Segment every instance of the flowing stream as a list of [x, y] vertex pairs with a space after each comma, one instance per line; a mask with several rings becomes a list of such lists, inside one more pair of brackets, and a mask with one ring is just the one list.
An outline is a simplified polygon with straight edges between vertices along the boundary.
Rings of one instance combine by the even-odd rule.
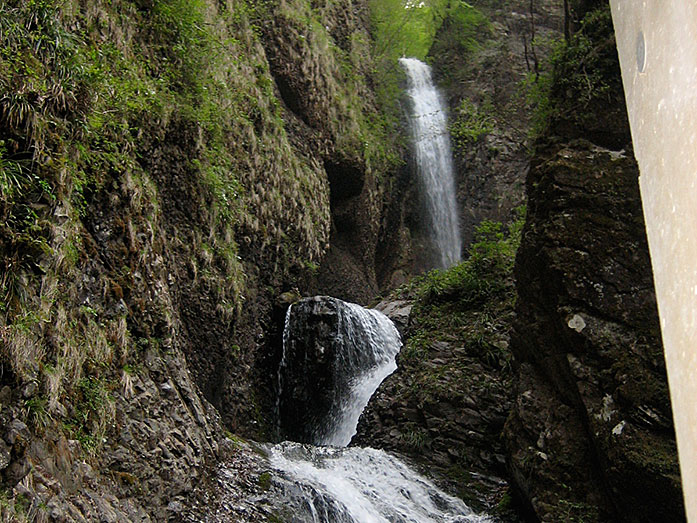
[[[320, 343], [313, 338], [308, 344], [321, 347], [320, 355], [331, 354], [334, 361], [329, 367], [334, 372], [347, 375], [334, 382], [347, 384], [339, 395], [329, 390], [331, 412], [322, 418], [327, 425], [312, 432], [315, 445], [287, 442], [267, 446], [271, 465], [278, 472], [273, 484], [282, 502], [279, 510], [282, 520], [297, 523], [367, 523], [490, 522], [488, 517], [475, 514], [462, 501], [443, 492], [393, 455], [370, 448], [346, 447], [355, 433], [360, 414], [383, 379], [396, 369], [395, 358], [401, 346], [399, 334], [391, 321], [379, 312], [330, 298], [323, 297], [303, 300], [305, 305], [296, 309], [315, 312], [319, 308], [331, 309], [331, 314], [319, 315], [320, 330], [325, 334]], [[307, 362], [307, 353], [290, 344], [303, 344], [302, 339], [294, 342], [292, 333], [284, 332], [284, 350], [279, 372], [279, 390], [288, 380], [287, 371], [292, 368], [293, 357]], [[304, 318], [301, 314], [295, 319], [295, 304], [286, 318], [286, 332]], [[326, 332], [327, 318], [337, 318], [332, 331]]]
[[430, 66], [414, 58], [403, 58], [399, 60], [406, 72], [408, 80], [408, 93], [412, 106], [409, 121], [415, 153], [417, 172], [425, 199], [428, 226], [437, 250], [438, 260], [438, 268], [447, 268], [460, 261], [462, 246], [459, 229], [453, 164], [444, 103], [432, 80]]

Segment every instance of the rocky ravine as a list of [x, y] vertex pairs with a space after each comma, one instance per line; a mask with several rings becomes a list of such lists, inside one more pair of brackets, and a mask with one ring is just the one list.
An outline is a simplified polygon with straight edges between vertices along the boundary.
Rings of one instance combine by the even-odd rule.
[[[0, 19], [18, 21], [3, 33], [0, 57], [0, 166], [2, 170], [0, 284], [0, 519], [174, 520], [264, 520], [266, 509], [235, 501], [258, 491], [258, 460], [245, 444], [234, 443], [225, 429], [248, 436], [270, 438], [284, 301], [276, 298], [295, 287], [308, 294], [322, 287], [356, 300], [373, 295], [378, 285], [378, 271], [389, 281], [392, 256], [382, 247], [400, 227], [402, 213], [389, 188], [398, 181], [401, 151], [379, 115], [370, 86], [371, 55], [364, 4], [340, 1], [320, 6], [302, 1], [256, 2], [49, 2], [0, 2]], [[247, 464], [222, 482], [226, 462]], [[334, 280], [325, 263], [336, 264], [342, 277]]]
[[[526, 184], [529, 198], [528, 215], [515, 269], [519, 297], [512, 347], [517, 363], [516, 400], [504, 432], [513, 482], [541, 520], [554, 521], [573, 518], [586, 521], [681, 521], [684, 517], [671, 410], [638, 184], [638, 168], [633, 158], [609, 10], [603, 2], [584, 3], [589, 12], [580, 31], [554, 73], [551, 97], [557, 109], [544, 140], [538, 141]], [[594, 71], [591, 80], [579, 63]], [[593, 81], [596, 92], [588, 92], [588, 81]]]
[[[400, 369], [386, 381], [370, 403], [359, 426], [358, 443], [383, 446], [411, 455], [446, 477], [460, 469], [461, 484], [476, 483], [478, 472], [507, 478], [528, 517], [545, 521], [680, 521], [684, 518], [674, 435], [650, 266], [637, 182], [638, 172], [632, 153], [609, 12], [603, 2], [571, 2], [575, 13], [584, 20], [552, 71], [548, 126], [536, 143], [526, 182], [528, 212], [515, 269], [517, 297], [515, 311], [494, 313], [484, 302], [463, 309], [455, 296], [447, 307], [413, 309], [408, 330], [412, 350], [400, 356]], [[497, 358], [508, 352], [508, 341], [514, 358], [512, 374], [498, 367]], [[436, 324], [441, 340], [421, 337]]]

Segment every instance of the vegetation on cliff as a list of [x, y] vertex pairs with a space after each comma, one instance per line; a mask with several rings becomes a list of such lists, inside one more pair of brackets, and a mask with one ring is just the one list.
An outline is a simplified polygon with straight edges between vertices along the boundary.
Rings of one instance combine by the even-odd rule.
[[[367, 210], [375, 248], [388, 186], [401, 158], [399, 142], [379, 112], [372, 90], [371, 42], [363, 20], [344, 2], [230, 2], [33, 0], [0, 4], [0, 234], [0, 333], [1, 445], [4, 499], [2, 510], [13, 514], [19, 481], [41, 483], [36, 474], [69, 476], [73, 460], [86, 458], [110, 463], [97, 478], [118, 477], [119, 496], [135, 496], [155, 514], [163, 501], [151, 476], [190, 483], [218, 447], [211, 434], [221, 427], [190, 381], [189, 368], [203, 394], [217, 406], [231, 429], [262, 431], [270, 412], [262, 414], [253, 375], [264, 344], [262, 322], [268, 325], [273, 294], [312, 277], [327, 252], [333, 220], [328, 166], [348, 166], [365, 181]], [[148, 427], [165, 427], [175, 419], [156, 407], [144, 413], [130, 403], [135, 395], [143, 406], [156, 398], [180, 419], [190, 419], [195, 460], [150, 469], [148, 458], [134, 470], [132, 457], [146, 454], [149, 439], [123, 436]], [[36, 444], [78, 441], [64, 470], [51, 469]], [[6, 427], [28, 425], [20, 440], [4, 432]], [[47, 500], [25, 491], [32, 511]], [[294, 99], [286, 81], [303, 77]], [[162, 446], [180, 443], [162, 434]], [[285, 40], [265, 39], [274, 32]]]
[[[475, 186], [498, 187], [483, 214], [501, 221], [482, 221], [463, 264], [414, 279], [395, 295], [415, 302], [398, 373], [388, 380], [365, 415], [363, 441], [423, 457], [467, 497], [480, 488], [484, 504], [508, 504], [505, 483], [488, 474], [508, 476], [541, 519], [594, 520], [619, 513], [637, 521], [680, 515], [679, 483], [660, 343], [636, 191], [636, 168], [628, 154], [629, 141], [608, 10], [590, 8], [599, 2], [570, 0], [576, 32], [553, 46], [550, 71], [527, 62], [529, 102], [537, 108], [538, 147], [527, 186], [532, 199], [514, 286], [513, 269], [523, 218], [513, 210], [522, 199], [520, 180], [528, 158], [526, 109], [499, 85], [517, 85], [526, 72], [520, 57], [543, 47], [542, 26], [552, 35], [559, 19], [533, 10], [510, 25], [498, 2], [445, 0], [423, 2], [326, 0], [10, 0], [0, 3], [0, 378], [0, 519], [201, 520], [211, 505], [233, 520], [274, 518], [259, 508], [216, 500], [216, 465], [245, 446], [224, 436], [230, 430], [265, 439], [270, 436], [274, 383], [284, 305], [274, 301], [283, 291], [328, 290], [331, 272], [339, 289], [365, 297], [389, 280], [394, 259], [410, 255], [401, 170], [405, 145], [399, 134], [399, 57], [407, 54], [434, 61], [454, 107], [450, 134]], [[268, 489], [268, 472], [250, 482], [243, 471], [224, 482], [231, 496], [240, 481]], [[492, 171], [507, 173], [503, 184], [489, 183]]]
[[404, 347], [398, 357], [398, 370], [385, 380], [363, 414], [354, 443], [376, 446], [406, 454], [424, 466], [472, 505], [481, 508], [507, 510], [509, 498], [504, 481], [494, 478], [505, 475], [503, 449], [498, 437], [511, 405], [512, 361], [509, 345], [516, 292], [513, 277], [513, 265], [524, 219], [524, 209], [520, 208], [515, 221], [507, 228], [498, 222], [487, 221], [480, 224], [466, 260], [447, 270], [436, 270], [415, 279], [392, 294], [390, 300], [406, 300], [412, 303]]

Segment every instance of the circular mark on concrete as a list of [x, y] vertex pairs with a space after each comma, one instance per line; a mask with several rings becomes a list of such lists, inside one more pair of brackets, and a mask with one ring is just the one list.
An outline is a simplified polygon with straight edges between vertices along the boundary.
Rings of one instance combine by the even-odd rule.
[[638, 71], [643, 74], [646, 64], [646, 45], [644, 36], [642, 31], [640, 31], [637, 37], [636, 44], [636, 56]]

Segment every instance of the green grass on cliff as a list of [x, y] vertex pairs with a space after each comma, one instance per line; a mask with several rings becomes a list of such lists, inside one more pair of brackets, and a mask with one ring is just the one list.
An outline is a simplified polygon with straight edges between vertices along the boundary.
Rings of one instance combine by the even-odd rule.
[[416, 298], [413, 316], [416, 320], [401, 356], [409, 360], [417, 361], [425, 355], [434, 341], [444, 339], [472, 346], [494, 365], [509, 367], [511, 356], [507, 349], [501, 349], [498, 340], [505, 338], [511, 327], [509, 320], [515, 303], [515, 292], [513, 273], [516, 252], [520, 242], [525, 210], [521, 207], [518, 212], [518, 218], [511, 223], [506, 230], [500, 222], [484, 221], [477, 227], [474, 241], [465, 260], [447, 270], [434, 270], [414, 280], [401, 291]]
[[[179, 333], [180, 324], [169, 288], [175, 278], [183, 279], [214, 305], [216, 324], [232, 325], [244, 306], [250, 278], [241, 259], [241, 243], [258, 256], [276, 259], [273, 278], [280, 279], [289, 271], [316, 267], [328, 246], [330, 227], [328, 184], [320, 160], [298, 150], [291, 140], [260, 36], [261, 25], [277, 14], [252, 1], [114, 0], [83, 2], [76, 0], [11, 0], [0, 3], [0, 244], [0, 382], [26, 391], [25, 415], [38, 433], [53, 424], [97, 453], [113, 411], [113, 395], [130, 396], [142, 353], [153, 350], [162, 353]], [[376, 177], [384, 176], [401, 161], [390, 130], [369, 95], [370, 43], [359, 31], [351, 35], [351, 49], [339, 49], [323, 23], [323, 14], [303, 0], [283, 3], [285, 16], [305, 14], [316, 31], [301, 45], [307, 26], [298, 27], [298, 52], [317, 72], [327, 92], [307, 94], [326, 96], [328, 131], [317, 143], [332, 143], [341, 154], [356, 159]]]
[[109, 318], [98, 304], [78, 308], [77, 286], [88, 260], [85, 227], [89, 225], [97, 194], [126, 192], [130, 209], [123, 225], [130, 237], [132, 255], [122, 258], [127, 267], [117, 275], [101, 275], [104, 295], [126, 286], [127, 275], [155, 257], [153, 241], [137, 246], [136, 230], [146, 230], [151, 235], [157, 234], [159, 214], [157, 189], [142, 160], [151, 152], [147, 148], [171, 122], [199, 128], [199, 144], [189, 167], [197, 175], [202, 193], [209, 195], [209, 241], [215, 256], [227, 262], [227, 293], [238, 302], [244, 283], [232, 227], [241, 211], [238, 182], [227, 142], [235, 118], [244, 118], [256, 93], [238, 89], [223, 76], [235, 60], [230, 56], [236, 45], [206, 21], [210, 15], [204, 2], [155, 2], [148, 13], [131, 3], [93, 3], [88, 7], [66, 0], [32, 0], [28, 2], [4, 2], [0, 8], [0, 93], [0, 118], [4, 126], [0, 136], [0, 189], [2, 193], [0, 237], [4, 253], [0, 307], [2, 311], [3, 357], [19, 381], [36, 380], [47, 395], [47, 413], [57, 414], [62, 393], [82, 383], [84, 372], [99, 377], [113, 361], [126, 359], [128, 339], [123, 317]]

